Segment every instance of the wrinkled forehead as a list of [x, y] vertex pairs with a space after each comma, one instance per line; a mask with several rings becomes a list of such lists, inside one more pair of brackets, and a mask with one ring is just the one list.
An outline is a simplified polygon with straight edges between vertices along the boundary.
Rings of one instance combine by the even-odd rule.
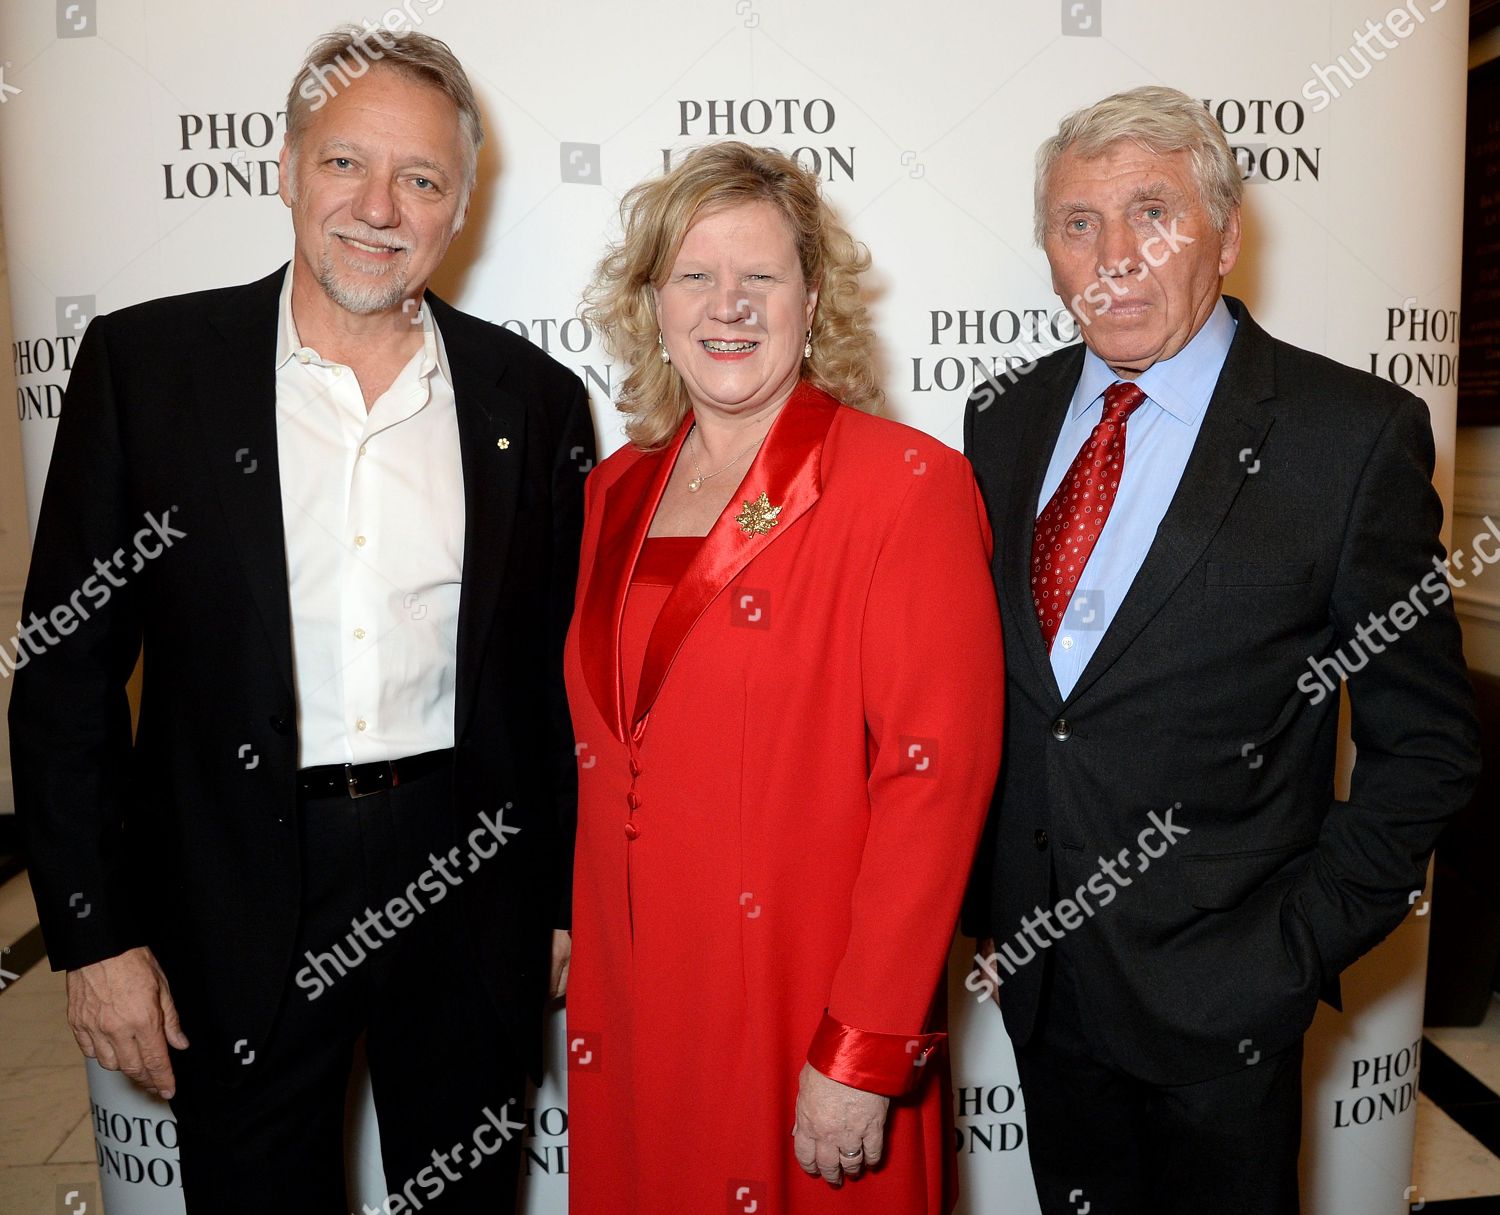
[[325, 102], [307, 114], [299, 133], [301, 141], [321, 146], [339, 140], [371, 150], [376, 146], [397, 148], [399, 158], [463, 156], [465, 139], [459, 107], [441, 88], [417, 75], [381, 64], [345, 87], [328, 91]]
[[1053, 164], [1047, 180], [1047, 196], [1050, 209], [1080, 201], [1119, 203], [1168, 197], [1190, 202], [1196, 200], [1200, 193], [1190, 153], [1185, 149], [1164, 153], [1155, 151], [1133, 140], [1122, 139], [1088, 155], [1075, 146], [1065, 149]]

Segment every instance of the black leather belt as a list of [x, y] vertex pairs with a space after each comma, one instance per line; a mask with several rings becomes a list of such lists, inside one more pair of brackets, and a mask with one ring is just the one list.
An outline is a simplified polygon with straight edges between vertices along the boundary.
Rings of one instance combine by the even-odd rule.
[[452, 763], [454, 751], [450, 748], [392, 761], [381, 761], [362, 764], [330, 764], [298, 770], [298, 790], [301, 797], [313, 798], [342, 796], [361, 798], [414, 781]]

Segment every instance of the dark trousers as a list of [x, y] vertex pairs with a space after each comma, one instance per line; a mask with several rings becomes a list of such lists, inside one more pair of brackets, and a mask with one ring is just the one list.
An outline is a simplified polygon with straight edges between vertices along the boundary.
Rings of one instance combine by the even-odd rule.
[[1039, 1023], [1029, 1043], [1015, 1052], [1025, 1105], [1029, 1152], [1043, 1215], [1277, 1215], [1297, 1215], [1299, 1208], [1297, 1168], [1301, 1122], [1301, 1044], [1226, 1075], [1188, 1085], [1162, 1086], [1139, 1080], [1095, 1045], [1080, 1015], [1080, 991], [1063, 941], [1049, 951]]
[[[191, 1215], [347, 1215], [343, 1116], [354, 1048], [364, 1033], [387, 1190], [401, 1200], [367, 1205], [365, 1211], [407, 1210], [448, 1215], [510, 1211], [515, 1207], [522, 1132], [507, 1127], [524, 1122], [525, 1077], [506, 1044], [468, 947], [458, 892], [444, 881], [441, 901], [414, 882], [457, 841], [445, 837], [452, 777], [441, 771], [366, 798], [307, 798], [299, 808], [303, 858], [303, 896], [296, 954], [273, 1029], [233, 1087], [214, 1070], [195, 1064], [194, 1048], [171, 1052], [179, 1089], [171, 1104], [177, 1120], [186, 1208]], [[412, 917], [385, 911], [373, 924], [367, 918], [400, 894], [425, 908]], [[309, 971], [308, 952], [333, 957]], [[362, 920], [371, 947], [350, 924]]]

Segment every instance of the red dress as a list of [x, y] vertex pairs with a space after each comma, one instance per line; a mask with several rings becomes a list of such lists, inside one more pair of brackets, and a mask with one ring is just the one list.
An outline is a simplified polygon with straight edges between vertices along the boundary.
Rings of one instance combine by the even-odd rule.
[[[950, 1098], [939, 989], [959, 904], [999, 764], [1003, 673], [985, 513], [966, 460], [927, 434], [849, 409], [804, 384], [785, 405], [730, 504], [704, 539], [645, 539], [687, 427], [661, 452], [618, 451], [589, 477], [578, 603], [565, 658], [581, 777], [568, 1009], [571, 1209], [581, 1215], [892, 1213], [941, 1215], [955, 1200]], [[882, 1166], [838, 1190], [800, 1171], [790, 1133], [799, 1074], [806, 1062], [843, 1083], [892, 1095]]]

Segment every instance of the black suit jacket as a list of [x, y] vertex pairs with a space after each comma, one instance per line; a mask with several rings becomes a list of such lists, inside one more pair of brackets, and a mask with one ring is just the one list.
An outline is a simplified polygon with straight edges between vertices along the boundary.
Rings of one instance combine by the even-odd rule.
[[[283, 269], [254, 284], [147, 302], [92, 321], [82, 342], [65, 399], [37, 531], [23, 611], [43, 616], [72, 600], [89, 618], [17, 672], [10, 711], [16, 803], [29, 851], [33, 888], [53, 968], [76, 968], [148, 944], [163, 964], [194, 1050], [236, 1072], [232, 1042], [260, 1043], [293, 973], [301, 872], [295, 785], [297, 742], [288, 586], [277, 455], [274, 354]], [[521, 1063], [538, 1073], [552, 929], [568, 924], [576, 775], [560, 659], [574, 594], [584, 478], [596, 452], [586, 394], [577, 377], [516, 335], [455, 310], [428, 294], [453, 373], [467, 515], [458, 631], [453, 826], [466, 831], [484, 811], [521, 830], [459, 886], [478, 966]], [[108, 592], [93, 562], [132, 548], [136, 531], [166, 511], [179, 538]], [[125, 685], [144, 646], [139, 728], [133, 741]], [[429, 863], [413, 856], [413, 878]]]
[[[1240, 301], [1227, 299], [1238, 328], [1181, 481], [1134, 582], [1072, 692], [1060, 696], [1029, 593], [1029, 565], [1039, 490], [1084, 360], [1080, 344], [1045, 357], [999, 395], [985, 386], [969, 400], [964, 440], [990, 511], [1007, 657], [1006, 758], [965, 907], [966, 931], [1013, 942], [1024, 918], [1047, 906], [1054, 869], [1057, 896], [1084, 895], [1067, 946], [1077, 959], [1087, 1027], [1122, 1066], [1155, 1083], [1186, 1083], [1224, 1073], [1297, 1040], [1310, 1022], [1320, 991], [1337, 1002], [1337, 975], [1405, 917], [1443, 822], [1465, 803], [1477, 775], [1477, 724], [1447, 584], [1435, 570], [1442, 505], [1430, 484], [1435, 454], [1425, 405], [1405, 390], [1267, 336]], [[1333, 798], [1339, 697], [1317, 689], [1308, 660], [1352, 649], [1360, 623], [1381, 647], [1349, 681], [1357, 759], [1348, 803]], [[1039, 956], [1000, 978], [999, 999], [1012, 1040], [1024, 1045], [1034, 1028], [1044, 966]], [[1392, 643], [1369, 631], [1368, 616], [1416, 595], [1425, 611]], [[1158, 833], [1139, 844], [1153, 812], [1179, 832], [1169, 848]], [[1120, 882], [1095, 875], [1124, 851]]]

